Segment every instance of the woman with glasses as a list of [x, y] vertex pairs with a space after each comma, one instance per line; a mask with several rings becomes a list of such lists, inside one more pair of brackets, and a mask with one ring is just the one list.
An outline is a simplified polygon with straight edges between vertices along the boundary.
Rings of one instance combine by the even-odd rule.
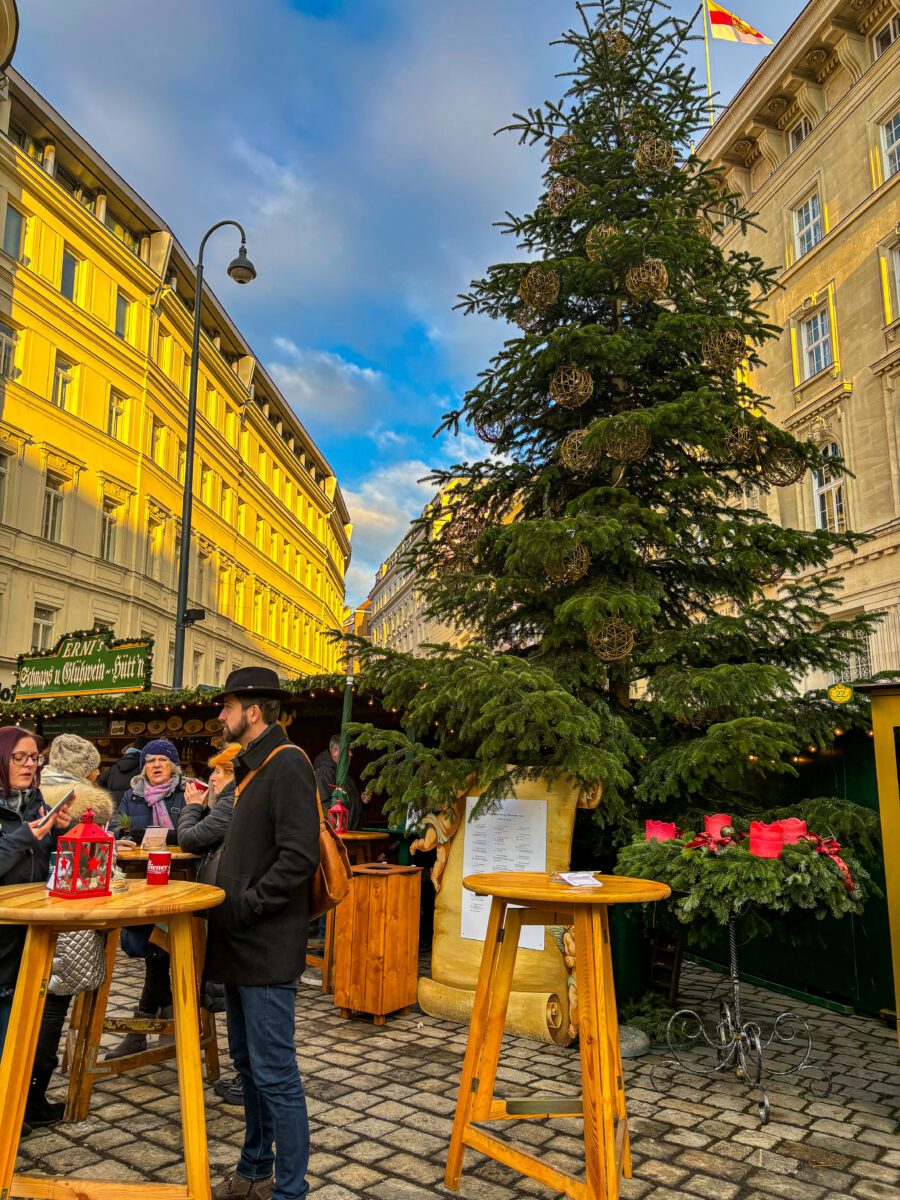
[[[49, 872], [50, 857], [60, 832], [70, 825], [69, 805], [63, 808], [48, 821], [42, 821], [46, 808], [40, 788], [40, 775], [43, 759], [36, 736], [28, 730], [17, 727], [0, 727], [0, 886], [46, 882]], [[25, 926], [2, 925], [0, 929], [0, 1051], [5, 1040], [26, 933]], [[38, 1043], [38, 1053], [56, 1053], [56, 1046], [45, 1046], [49, 1033], [42, 1027]], [[38, 1101], [43, 1108], [45, 1097], [29, 1095], [28, 1108]], [[22, 1133], [31, 1132], [27, 1120]], [[54, 1035], [58, 1045], [59, 1031], [55, 1028]]]

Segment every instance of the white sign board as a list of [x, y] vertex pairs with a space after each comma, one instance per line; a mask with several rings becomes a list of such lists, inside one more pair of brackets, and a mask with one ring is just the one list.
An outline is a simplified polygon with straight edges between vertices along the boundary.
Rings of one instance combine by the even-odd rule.
[[[463, 878], [475, 874], [504, 871], [547, 872], [547, 800], [521, 800], [514, 798], [502, 799], [496, 812], [478, 817], [473, 823], [469, 821], [478, 797], [467, 797], [464, 836]], [[461, 910], [461, 938], [483, 942], [485, 938], [491, 899], [475, 895], [464, 887]], [[544, 947], [544, 928], [540, 926], [523, 926], [519, 943], [520, 948], [542, 951]]]

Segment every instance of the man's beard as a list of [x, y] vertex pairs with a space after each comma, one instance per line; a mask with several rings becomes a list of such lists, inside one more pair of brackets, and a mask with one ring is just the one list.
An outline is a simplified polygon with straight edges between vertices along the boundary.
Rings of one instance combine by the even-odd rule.
[[225, 733], [230, 741], [240, 741], [249, 728], [249, 723], [247, 717], [246, 712], [242, 710], [238, 726], [232, 727], [223, 721], [223, 729]]

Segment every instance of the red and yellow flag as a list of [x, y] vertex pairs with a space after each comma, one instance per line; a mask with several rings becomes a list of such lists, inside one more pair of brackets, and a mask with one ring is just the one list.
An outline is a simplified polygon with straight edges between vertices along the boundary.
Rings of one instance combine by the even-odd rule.
[[763, 45], [771, 45], [772, 41], [734, 14], [723, 8], [712, 0], [707, 0], [709, 13], [711, 34], [713, 38], [748, 44]]

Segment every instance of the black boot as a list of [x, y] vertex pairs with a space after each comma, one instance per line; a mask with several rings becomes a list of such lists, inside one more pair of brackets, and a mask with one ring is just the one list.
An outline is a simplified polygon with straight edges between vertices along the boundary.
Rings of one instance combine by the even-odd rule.
[[30, 1125], [30, 1129], [54, 1126], [60, 1123], [63, 1119], [66, 1106], [64, 1102], [49, 1102], [45, 1096], [33, 1097], [30, 1092], [26, 1107], [25, 1118], [26, 1122], [23, 1126], [23, 1135], [25, 1127]]

